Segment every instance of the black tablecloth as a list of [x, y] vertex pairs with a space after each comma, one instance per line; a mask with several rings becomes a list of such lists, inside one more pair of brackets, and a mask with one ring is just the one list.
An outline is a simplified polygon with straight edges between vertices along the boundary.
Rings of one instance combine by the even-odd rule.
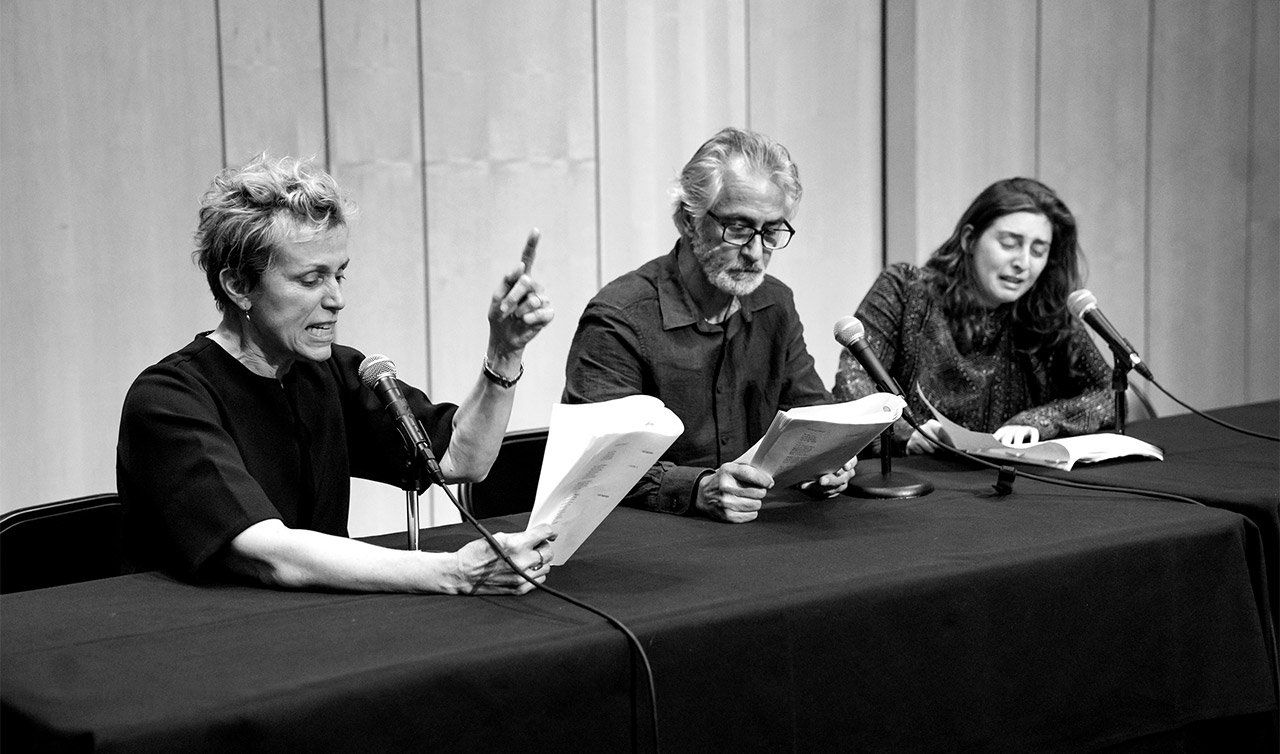
[[[989, 497], [990, 472], [951, 468], [932, 475], [939, 491], [917, 500], [770, 503], [757, 522], [737, 526], [619, 508], [549, 582], [627, 622], [646, 646], [655, 677], [664, 750], [1075, 751], [1117, 743], [1202, 720], [1275, 711], [1277, 697], [1265, 610], [1259, 605], [1257, 530], [1230, 511], [1121, 495], [1020, 487], [1011, 497]], [[7, 751], [22, 739], [71, 748], [218, 750], [383, 750], [518, 747], [606, 750], [647, 747], [647, 700], [623, 636], [597, 617], [541, 593], [513, 599], [285, 592], [244, 586], [193, 586], [150, 573], [0, 597], [0, 693]], [[473, 537], [462, 526], [423, 531], [424, 549], [454, 548]], [[489, 520], [497, 529], [522, 529], [524, 516]], [[403, 534], [378, 540], [403, 547]]]
[[[1231, 431], [1192, 413], [1129, 424], [1126, 433], [1154, 444], [1164, 450], [1165, 461], [1134, 458], [1117, 459], [1102, 463], [1077, 465], [1071, 472], [1045, 471], [1046, 475], [1081, 481], [1167, 492], [1186, 496], [1205, 504], [1239, 513], [1250, 519], [1260, 530], [1273, 622], [1280, 624], [1280, 444]], [[1274, 436], [1280, 435], [1280, 403], [1271, 401], [1212, 411], [1210, 415], [1237, 426]]]

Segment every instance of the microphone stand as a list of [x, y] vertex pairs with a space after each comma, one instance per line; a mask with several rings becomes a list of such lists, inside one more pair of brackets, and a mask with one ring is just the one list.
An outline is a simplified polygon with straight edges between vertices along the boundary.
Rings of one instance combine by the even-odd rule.
[[888, 499], [921, 497], [934, 491], [933, 483], [920, 479], [909, 473], [892, 469], [893, 444], [893, 426], [892, 424], [880, 434], [880, 475], [855, 475], [849, 482], [844, 494], [858, 498]]
[[406, 461], [406, 476], [402, 488], [405, 493], [406, 514], [407, 522], [407, 549], [413, 551], [419, 549], [419, 503], [418, 482], [423, 466], [423, 461], [418, 453], [413, 453]]
[[[880, 451], [881, 467], [879, 476], [854, 476], [846, 486], [845, 494], [856, 497], [881, 499], [921, 497], [933, 491], [934, 487], [931, 483], [904, 472], [893, 472], [892, 459], [894, 441], [893, 422], [880, 433]], [[906, 401], [905, 395], [894, 379], [883, 367], [874, 353], [866, 343], [864, 326], [856, 317], [850, 316], [837, 321], [835, 328], [835, 338], [862, 367], [880, 391], [894, 395]], [[919, 425], [905, 406], [901, 416], [914, 427]]]
[[1122, 358], [1121, 354], [1115, 353], [1115, 364], [1113, 369], [1112, 384], [1116, 419], [1115, 424], [1115, 433], [1125, 435], [1127, 416], [1127, 404], [1128, 372], [1133, 366], [1127, 357]]
[[402, 487], [406, 494], [407, 546], [409, 550], [419, 550], [419, 481], [425, 472], [429, 480], [444, 487], [445, 482], [425, 431], [418, 422], [419, 433], [422, 438], [422, 444], [415, 443], [402, 431], [401, 436], [409, 453], [406, 463], [406, 479]]
[[406, 490], [407, 532], [407, 546], [409, 550], [417, 550], [419, 547], [419, 526], [418, 522], [419, 510], [419, 496], [417, 490]]

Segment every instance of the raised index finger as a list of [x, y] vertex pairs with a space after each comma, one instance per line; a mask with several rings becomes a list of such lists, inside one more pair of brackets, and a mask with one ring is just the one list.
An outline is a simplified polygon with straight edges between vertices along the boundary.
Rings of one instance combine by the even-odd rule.
[[521, 256], [521, 260], [524, 267], [524, 274], [531, 274], [532, 267], [534, 262], [537, 248], [540, 238], [540, 230], [534, 227], [530, 232]]

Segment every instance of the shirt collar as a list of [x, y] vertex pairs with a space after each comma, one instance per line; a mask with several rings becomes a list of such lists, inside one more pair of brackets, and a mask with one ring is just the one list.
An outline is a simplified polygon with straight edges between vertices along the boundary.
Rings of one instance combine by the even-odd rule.
[[[678, 259], [683, 239], [679, 239], [664, 259], [655, 282], [657, 290], [663, 330], [668, 330], [694, 325], [703, 321], [700, 311], [680, 276]], [[774, 301], [764, 291], [764, 283], [752, 293], [739, 297], [740, 309], [737, 313], [747, 322], [751, 321], [755, 312], [772, 305]]]

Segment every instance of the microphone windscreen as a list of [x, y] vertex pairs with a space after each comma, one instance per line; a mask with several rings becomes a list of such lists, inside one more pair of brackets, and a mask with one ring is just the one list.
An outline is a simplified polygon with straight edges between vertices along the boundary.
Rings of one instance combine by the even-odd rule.
[[364, 385], [373, 389], [379, 379], [385, 376], [396, 377], [396, 367], [394, 362], [384, 355], [376, 354], [365, 357], [359, 366], [358, 375]]
[[847, 348], [856, 341], [862, 339], [866, 333], [863, 324], [854, 316], [850, 315], [842, 318], [835, 323], [833, 333], [836, 341], [842, 346]]
[[1083, 316], [1086, 311], [1097, 307], [1097, 301], [1095, 296], [1087, 289], [1079, 289], [1068, 295], [1067, 302], [1068, 308], [1072, 315], [1078, 318]]

